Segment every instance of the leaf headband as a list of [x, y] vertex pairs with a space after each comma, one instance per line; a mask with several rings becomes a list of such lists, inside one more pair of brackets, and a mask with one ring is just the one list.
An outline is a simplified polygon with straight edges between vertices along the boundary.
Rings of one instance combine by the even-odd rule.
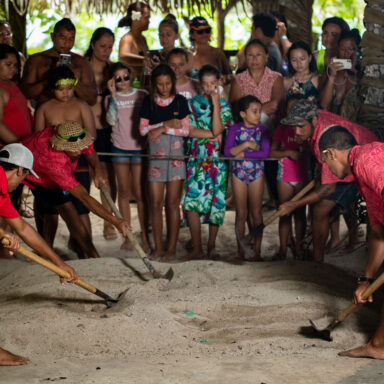
[[76, 86], [77, 82], [78, 84], [78, 79], [76, 78], [63, 78], [65, 79], [60, 79], [55, 83], [55, 87], [57, 87], [61, 85], [72, 85]]

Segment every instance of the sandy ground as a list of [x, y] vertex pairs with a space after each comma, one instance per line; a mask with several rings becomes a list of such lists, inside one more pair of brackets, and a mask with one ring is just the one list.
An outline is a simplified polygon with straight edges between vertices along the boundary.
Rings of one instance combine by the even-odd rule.
[[[365, 343], [379, 322], [378, 304], [362, 308], [332, 332], [334, 342], [307, 338], [300, 334], [300, 327], [308, 325], [308, 319], [314, 319], [320, 328], [325, 327], [337, 312], [349, 305], [355, 281], [354, 275], [362, 271], [365, 260], [365, 246], [346, 256], [335, 252], [327, 257], [327, 263], [323, 265], [292, 260], [260, 263], [233, 263], [228, 260], [235, 256], [234, 212], [229, 211], [218, 236], [218, 250], [222, 257], [220, 261], [203, 260], [172, 264], [153, 263], [155, 268], [164, 272], [171, 266], [175, 273], [173, 281], [153, 280], [143, 264], [133, 253], [118, 250], [122, 239], [106, 242], [102, 236], [102, 221], [92, 215], [95, 244], [102, 255], [101, 259], [69, 261], [83, 279], [116, 298], [123, 290], [129, 289], [116, 306], [107, 310], [102, 300], [76, 286], [60, 286], [58, 278], [38, 265], [20, 260], [0, 260], [0, 346], [30, 358], [31, 364], [20, 367], [0, 367], [0, 383], [13, 384], [24, 383], [29, 384], [54, 382], [90, 384], [151, 383], [254, 383], [258, 384], [383, 383], [380, 361], [340, 358], [336, 352]], [[270, 258], [278, 247], [277, 222], [266, 229], [263, 241], [263, 255]], [[61, 222], [55, 245], [60, 253], [75, 258], [66, 246], [68, 232]], [[180, 234], [179, 254], [184, 255], [190, 231], [184, 227]]]

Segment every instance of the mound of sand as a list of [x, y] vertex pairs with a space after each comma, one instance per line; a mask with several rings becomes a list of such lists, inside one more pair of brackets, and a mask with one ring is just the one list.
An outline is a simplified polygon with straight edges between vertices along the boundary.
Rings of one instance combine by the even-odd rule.
[[[126, 290], [119, 303], [109, 310], [102, 300], [76, 286], [60, 286], [58, 278], [38, 265], [18, 260], [0, 260], [0, 319], [1, 323], [0, 346], [32, 359], [30, 365], [19, 367], [0, 367], [0, 383], [47, 383], [53, 381], [88, 384], [128, 383], [229, 383], [235, 380], [239, 383], [354, 383], [353, 378], [361, 377], [369, 367], [370, 376], [378, 374], [368, 360], [355, 360], [337, 357], [338, 351], [365, 343], [377, 325], [379, 317], [377, 309], [365, 307], [349, 317], [345, 322], [332, 332], [334, 342], [307, 338], [300, 334], [300, 328], [308, 324], [308, 319], [314, 319], [320, 328], [325, 327], [338, 311], [349, 305], [355, 281], [349, 272], [329, 264], [321, 265], [313, 263], [292, 261], [236, 264], [229, 262], [235, 251], [233, 227], [234, 213], [228, 212], [225, 226], [219, 231], [218, 250], [222, 257], [221, 261], [202, 260], [173, 264], [153, 263], [156, 268], [164, 273], [171, 265], [175, 273], [172, 281], [152, 279], [142, 262], [133, 253], [118, 251], [121, 240], [107, 242], [102, 239], [102, 221], [92, 216], [95, 244], [103, 257], [91, 260], [73, 260], [69, 262], [78, 272], [81, 278], [114, 297]], [[365, 249], [361, 249], [350, 256], [332, 254], [328, 260], [339, 265], [349, 263], [349, 270], [362, 268]], [[277, 249], [276, 223], [266, 230], [263, 242], [263, 253], [271, 256]], [[55, 245], [60, 251], [74, 257], [66, 248], [67, 234], [61, 223], [60, 231]], [[182, 229], [180, 239], [180, 255], [185, 252], [183, 248], [189, 238], [188, 229]]]

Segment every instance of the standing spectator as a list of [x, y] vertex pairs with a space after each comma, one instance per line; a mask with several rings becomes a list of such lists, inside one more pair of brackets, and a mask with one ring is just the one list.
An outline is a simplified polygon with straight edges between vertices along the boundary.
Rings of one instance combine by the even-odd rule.
[[[106, 113], [104, 100], [108, 93], [107, 82], [109, 78], [109, 69], [111, 65], [110, 58], [114, 42], [114, 34], [110, 29], [102, 27], [95, 30], [91, 38], [90, 44], [84, 56], [88, 59], [94, 74], [97, 90], [97, 99], [96, 104], [92, 106], [92, 110], [95, 122], [96, 136], [94, 147], [96, 152], [110, 153], [112, 148], [111, 139], [111, 127], [107, 122], [105, 118]], [[114, 201], [116, 198], [116, 184], [114, 171], [110, 156], [101, 156], [99, 157], [102, 176], [106, 181], [105, 186]], [[118, 235], [114, 228], [108, 221], [104, 221], [103, 235], [106, 240], [111, 240], [116, 239]], [[103, 194], [100, 192], [100, 197], [103, 207], [111, 212], [111, 209]]]
[[93, 72], [87, 59], [70, 51], [74, 44], [76, 32], [75, 27], [70, 19], [65, 18], [56, 23], [51, 38], [53, 43], [53, 47], [45, 51], [33, 55], [27, 60], [21, 82], [21, 88], [27, 99], [34, 99], [38, 105], [39, 105], [53, 97], [48, 84], [50, 73], [53, 69], [59, 65], [62, 55], [70, 55], [70, 59], [68, 65], [75, 75], [78, 81], [74, 90], [77, 97], [85, 101], [90, 105], [95, 105], [97, 98], [97, 91]]
[[[4, 20], [0, 20], [0, 44], [3, 44], [12, 45], [12, 36], [13, 36], [10, 24], [6, 21]], [[20, 59], [20, 63], [21, 67], [20, 69], [19, 76], [21, 76], [26, 59], [22, 52], [18, 52]]]

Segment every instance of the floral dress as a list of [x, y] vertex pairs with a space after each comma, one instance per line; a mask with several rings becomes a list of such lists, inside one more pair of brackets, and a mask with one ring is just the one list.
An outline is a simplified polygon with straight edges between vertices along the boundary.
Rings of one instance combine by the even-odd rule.
[[[212, 141], [208, 139], [192, 138], [188, 141], [188, 151], [191, 156], [206, 156], [208, 159], [189, 159], [187, 166], [187, 175], [185, 183], [184, 194], [182, 202], [184, 211], [191, 211], [200, 213], [200, 222], [218, 225], [222, 225], [224, 220], [225, 210], [225, 198], [227, 183], [227, 161], [213, 161], [209, 158], [217, 158], [220, 154], [220, 145], [218, 141]], [[190, 126], [199, 129], [210, 131], [212, 127], [212, 104], [202, 96], [198, 95], [190, 100], [189, 104], [191, 112], [190, 119]], [[220, 114], [222, 122], [227, 129], [232, 123], [232, 116], [230, 108], [225, 99], [221, 97], [220, 102]]]
[[302, 95], [307, 99], [311, 101], [316, 104], [318, 103], [319, 93], [318, 89], [316, 87], [313, 83], [312, 80], [312, 76], [310, 79], [304, 82], [301, 82], [295, 79], [294, 80], [290, 86], [287, 92], [287, 97], [288, 101], [289, 99], [292, 95], [298, 94]]

